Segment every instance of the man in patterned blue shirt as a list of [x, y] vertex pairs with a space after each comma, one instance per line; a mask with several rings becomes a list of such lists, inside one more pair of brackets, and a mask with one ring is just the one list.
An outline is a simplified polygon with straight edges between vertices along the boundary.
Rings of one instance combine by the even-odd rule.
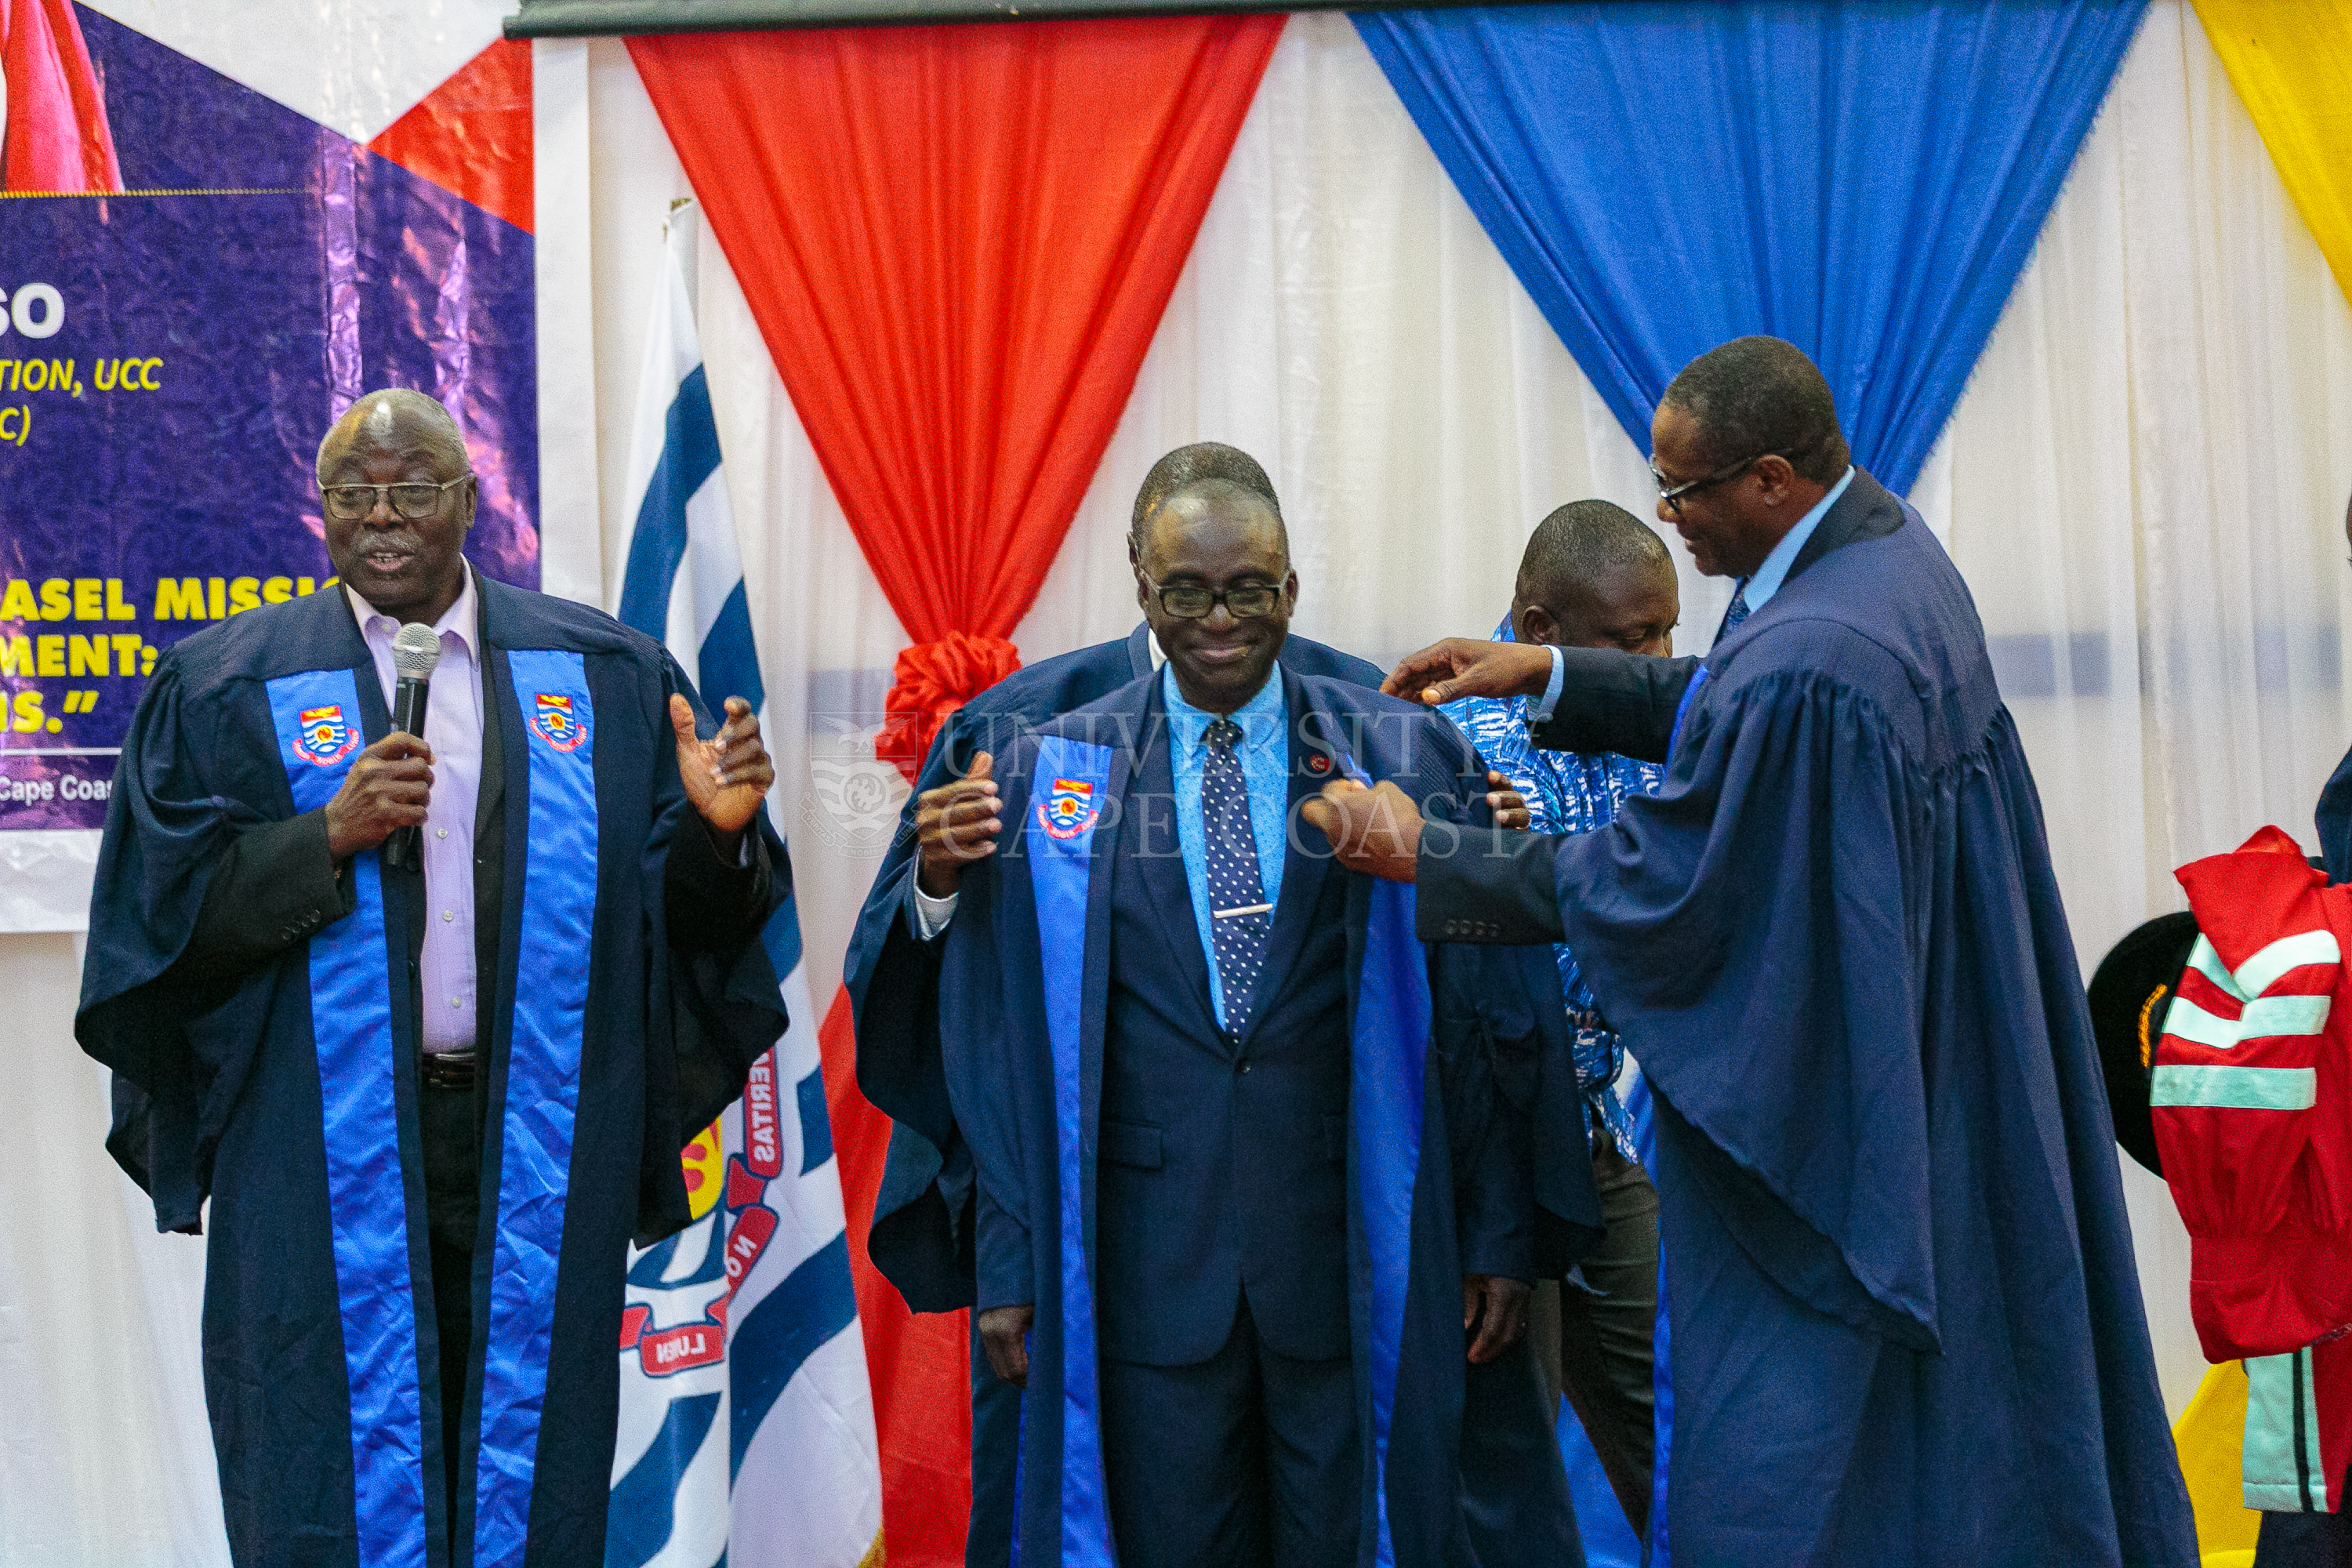
[[[1576, 1044], [1576, 1069], [1591, 1111], [1594, 1173], [1609, 1236], [1570, 1281], [1538, 1288], [1529, 1327], [1549, 1380], [1570, 1400], [1637, 1534], [1644, 1529], [1653, 1487], [1652, 1342], [1656, 1305], [1658, 1197], [1636, 1156], [1631, 1119], [1615, 1086], [1625, 1064], [1622, 1045], [1602, 1018], [1569, 947], [1556, 943], [1555, 955]], [[1640, 654], [1670, 655], [1679, 601], [1671, 557], [1654, 531], [1606, 500], [1582, 500], [1555, 510], [1533, 532], [1518, 569], [1511, 611], [1494, 634], [1495, 640], [1618, 648]], [[1526, 800], [1535, 832], [1585, 832], [1610, 824], [1625, 797], [1656, 789], [1663, 769], [1617, 754], [1538, 751], [1529, 741], [1524, 700], [1475, 697], [1446, 704], [1444, 710]]]

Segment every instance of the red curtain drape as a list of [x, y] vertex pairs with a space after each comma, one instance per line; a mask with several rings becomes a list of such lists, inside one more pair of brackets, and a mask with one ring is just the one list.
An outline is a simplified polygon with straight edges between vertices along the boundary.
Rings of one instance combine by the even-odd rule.
[[[1283, 24], [1279, 16], [671, 36], [629, 40], [630, 51], [740, 283], [847, 521], [912, 645], [899, 656], [879, 750], [912, 779], [940, 719], [1018, 665], [1009, 637], [1035, 595], [1112, 434]], [[856, 1090], [849, 1007], [838, 995], [820, 1032], [881, 1454], [886, 1552], [898, 1568], [960, 1564], [970, 1500], [969, 1342], [965, 1316], [915, 1317], [872, 1268], [866, 1245], [890, 1125]]]
[[0, 0], [0, 81], [5, 81], [6, 108], [0, 140], [0, 190], [80, 193], [121, 190], [122, 182], [100, 86], [70, 0]]
[[820, 1029], [820, 1047], [845, 1207], [854, 1286], [869, 1372], [883, 1485], [885, 1560], [895, 1568], [954, 1568], [962, 1563], [971, 1496], [970, 1332], [968, 1312], [916, 1316], [870, 1263], [867, 1239], [889, 1140], [890, 1120], [862, 1096], [856, 1084], [852, 1011], [846, 989], [839, 989]]
[[1280, 16], [1176, 18], [662, 37], [629, 40], [633, 56], [739, 280], [849, 524], [913, 646], [900, 658], [885, 750], [912, 777], [940, 715], [1015, 666], [1008, 638], [1042, 583], [1118, 420], [1282, 26]]

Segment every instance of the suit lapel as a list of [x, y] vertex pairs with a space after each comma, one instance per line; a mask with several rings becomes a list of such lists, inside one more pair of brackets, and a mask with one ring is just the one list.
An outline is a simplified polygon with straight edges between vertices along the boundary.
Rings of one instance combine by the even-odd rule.
[[1123, 795], [1115, 874], [1137, 876], [1167, 951], [1173, 954], [1205, 1037], [1221, 1037], [1210, 993], [1207, 962], [1201, 941], [1176, 826], [1171, 731], [1160, 696], [1160, 681], [1145, 682], [1147, 700], [1133, 720], [1139, 726], [1135, 746], [1119, 750], [1137, 758]]
[[[1282, 883], [1257, 993], [1265, 999], [1279, 994], [1306, 942], [1328, 867], [1328, 856], [1297, 852], [1300, 841], [1298, 812], [1302, 804], [1332, 778], [1325, 754], [1306, 743], [1308, 734], [1322, 735], [1328, 716], [1311, 710], [1302, 683], [1294, 673], [1277, 667], [1285, 686], [1286, 710], [1289, 721], [1287, 736], [1289, 788], [1286, 809], [1286, 843]], [[1255, 1006], [1244, 1043], [1270, 1009]], [[1319, 773], [1310, 765], [1313, 761], [1325, 761], [1325, 769]]]

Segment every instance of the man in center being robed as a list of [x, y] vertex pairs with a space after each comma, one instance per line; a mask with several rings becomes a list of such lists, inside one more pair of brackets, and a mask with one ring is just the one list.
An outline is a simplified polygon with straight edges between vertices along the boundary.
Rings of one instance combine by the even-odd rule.
[[[877, 1199], [868, 1245], [875, 1265], [917, 1312], [960, 1311], [971, 1301], [970, 1163], [947, 1108], [937, 1040], [939, 961], [965, 864], [993, 852], [1003, 820], [991, 769], [1016, 735], [1152, 673], [1162, 658], [1148, 623], [1139, 620], [1128, 636], [1026, 664], [963, 703], [940, 723], [858, 918], [845, 961], [845, 985], [852, 1005], [860, 1086], [874, 1104], [894, 1119], [886, 1179]], [[975, 1568], [1009, 1563], [1020, 1395], [989, 1373], [975, 1335], [972, 1342], [972, 1493], [965, 1560]], [[1196, 442], [1174, 448], [1155, 460], [1138, 488], [1129, 539], [1130, 557], [1161, 506], [1178, 490], [1212, 479], [1226, 480], [1261, 496], [1279, 518], [1279, 500], [1262, 466], [1246, 452], [1223, 442]], [[1383, 672], [1362, 659], [1294, 634], [1282, 640], [1280, 658], [1288, 668], [1376, 689]]]
[[1171, 495], [1138, 543], [1137, 591], [1167, 666], [1014, 742], [997, 766], [1003, 843], [964, 871], [941, 959], [938, 1025], [950, 1105], [979, 1191], [971, 1243], [981, 1338], [994, 1373], [1021, 1387], [1018, 1559], [1080, 1567], [1575, 1562], [1575, 1531], [1520, 1326], [1542, 1239], [1596, 1217], [1591, 1188], [1533, 1190], [1528, 1084], [1549, 967], [1495, 950], [1423, 948], [1413, 937], [1409, 897], [1328, 866], [1328, 847], [1294, 813], [1329, 777], [1357, 773], [1399, 784], [1439, 816], [1469, 820], [1488, 784], [1473, 750], [1441, 717], [1276, 663], [1298, 588], [1281, 521], [1259, 494], [1213, 479]]

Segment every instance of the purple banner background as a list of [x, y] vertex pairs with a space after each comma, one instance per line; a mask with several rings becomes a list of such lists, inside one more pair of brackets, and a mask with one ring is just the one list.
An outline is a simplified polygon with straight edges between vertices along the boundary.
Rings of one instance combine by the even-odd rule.
[[[76, 8], [102, 81], [126, 189], [127, 196], [13, 198], [0, 205], [0, 295], [14, 302], [30, 284], [54, 289], [64, 320], [52, 336], [29, 338], [16, 321], [0, 334], [0, 831], [100, 826], [119, 743], [158, 652], [246, 604], [322, 585], [330, 576], [312, 471], [318, 440], [361, 392], [397, 384], [436, 395], [457, 414], [480, 480], [480, 507], [467, 554], [493, 577], [535, 588], [540, 572], [532, 237], [341, 136], [91, 11]], [[37, 331], [50, 320], [37, 289], [26, 314]]]

